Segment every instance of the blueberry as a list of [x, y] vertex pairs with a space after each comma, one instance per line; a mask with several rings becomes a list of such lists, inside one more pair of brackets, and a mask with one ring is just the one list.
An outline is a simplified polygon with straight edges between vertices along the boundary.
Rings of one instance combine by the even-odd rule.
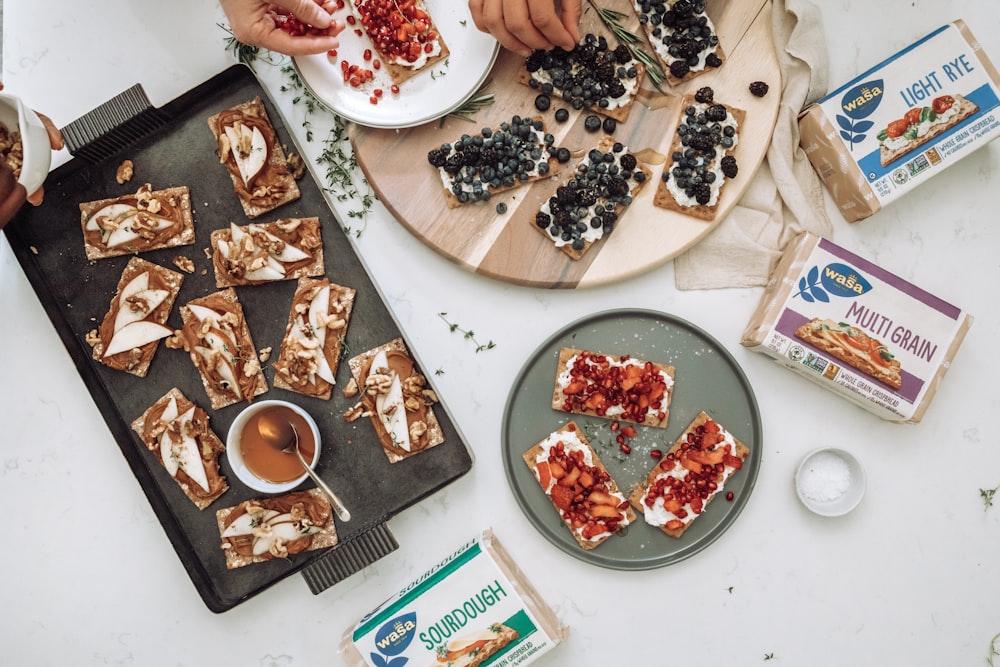
[[550, 108], [551, 102], [550, 98], [547, 94], [541, 93], [535, 97], [534, 104], [535, 108], [542, 112], [546, 111]]
[[568, 121], [569, 116], [569, 111], [565, 108], [558, 108], [555, 113], [555, 120], [560, 123]]
[[586, 131], [591, 132], [595, 132], [601, 129], [602, 125], [601, 117], [591, 114], [586, 117], [584, 125]]
[[603, 131], [608, 134], [613, 134], [617, 127], [617, 123], [615, 119], [608, 117], [603, 120], [602, 125]]
[[496, 212], [501, 215], [507, 212], [508, 208], [506, 203], [500, 201], [496, 206]]

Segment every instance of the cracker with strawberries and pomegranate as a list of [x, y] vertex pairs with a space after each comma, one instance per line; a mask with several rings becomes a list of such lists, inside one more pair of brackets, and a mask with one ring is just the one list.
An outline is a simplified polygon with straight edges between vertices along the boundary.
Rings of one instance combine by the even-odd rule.
[[700, 412], [665, 454], [660, 458], [642, 483], [635, 488], [629, 498], [630, 503], [642, 513], [647, 524], [656, 527], [669, 536], [679, 538], [705, 510], [708, 505], [724, 488], [725, 483], [741, 469], [750, 449], [704, 412]]
[[362, 28], [376, 50], [382, 67], [386, 70], [397, 85], [401, 84], [425, 70], [449, 57], [450, 51], [428, 10], [423, 0], [354, 0], [352, 4]]
[[580, 547], [585, 550], [592, 550], [636, 519], [634, 511], [575, 422], [569, 422], [524, 453], [523, 459]]
[[629, 355], [619, 356], [572, 348], [561, 348], [559, 354], [552, 403], [553, 409], [576, 414], [592, 416], [663, 428], [668, 424], [669, 405], [674, 385], [675, 368], [670, 365], [633, 358]]

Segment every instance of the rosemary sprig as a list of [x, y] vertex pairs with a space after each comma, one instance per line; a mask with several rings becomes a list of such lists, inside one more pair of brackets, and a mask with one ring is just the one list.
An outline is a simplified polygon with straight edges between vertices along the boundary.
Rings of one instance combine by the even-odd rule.
[[460, 332], [466, 340], [471, 340], [476, 346], [475, 353], [491, 349], [495, 347], [495, 343], [491, 340], [485, 344], [480, 344], [475, 338], [475, 333], [471, 330], [464, 330], [457, 324], [450, 322], [447, 318], [447, 312], [441, 312], [437, 314], [448, 326], [450, 332]]
[[439, 121], [442, 127], [447, 116], [451, 116], [470, 123], [475, 122], [474, 119], [475, 114], [484, 107], [491, 105], [495, 102], [495, 98], [494, 94], [485, 92], [491, 82], [487, 81], [478, 91], [460, 106], [448, 114]]
[[994, 495], [1000, 490], [1000, 485], [997, 486], [991, 489], [984, 489], [980, 488], [979, 491], [984, 504], [984, 511], [987, 511], [993, 504]]
[[601, 20], [612, 32], [618, 41], [626, 46], [636, 60], [640, 61], [646, 68], [647, 76], [655, 88], [660, 92], [664, 92], [661, 87], [666, 78], [665, 74], [658, 60], [648, 54], [639, 44], [644, 40], [634, 33], [626, 29], [621, 23], [621, 19], [626, 15], [622, 12], [604, 7], [598, 6], [594, 0], [589, 0]]

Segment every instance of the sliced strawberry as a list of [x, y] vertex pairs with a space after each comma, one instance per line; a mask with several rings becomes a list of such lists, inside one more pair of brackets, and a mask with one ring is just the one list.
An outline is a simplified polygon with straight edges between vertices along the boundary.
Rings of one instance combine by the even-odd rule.
[[682, 521], [674, 519], [675, 520], [669, 520], [664, 526], [669, 530], [677, 530], [683, 527], [684, 525]]
[[575, 494], [571, 488], [556, 485], [552, 488], [549, 494], [554, 504], [562, 511], [568, 511], [572, 504], [573, 498]]

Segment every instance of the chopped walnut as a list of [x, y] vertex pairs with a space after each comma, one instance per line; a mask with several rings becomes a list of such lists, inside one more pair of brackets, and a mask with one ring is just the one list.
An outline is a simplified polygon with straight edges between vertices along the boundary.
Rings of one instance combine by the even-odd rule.
[[352, 422], [363, 416], [364, 412], [363, 404], [359, 402], [350, 408], [344, 413], [343, 417], [346, 422]]
[[287, 159], [287, 166], [292, 176], [297, 180], [301, 179], [304, 175], [306, 170], [306, 165], [302, 157], [297, 154], [289, 153]]
[[418, 420], [409, 425], [409, 435], [412, 442], [419, 443], [423, 437], [427, 432], [427, 426], [425, 422]]
[[221, 132], [219, 135], [219, 151], [220, 163], [225, 163], [231, 150], [231, 144], [227, 133]]
[[404, 404], [406, 411], [411, 412], [416, 412], [422, 409], [425, 405], [423, 401], [415, 397], [411, 396], [405, 399]]
[[426, 404], [429, 405], [439, 402], [439, 399], [434, 390], [430, 389], [425, 389], [420, 393], [423, 397]]
[[257, 374], [260, 370], [260, 362], [255, 358], [246, 360], [243, 366], [243, 375], [246, 377], [252, 377]]
[[269, 359], [272, 351], [272, 347], [268, 346], [259, 350], [258, 355], [259, 361], [262, 363], [266, 363]]
[[403, 392], [407, 395], [419, 395], [426, 384], [426, 380], [424, 376], [418, 373], [415, 373], [404, 379], [402, 385]]
[[366, 394], [374, 396], [385, 394], [390, 390], [392, 382], [393, 376], [387, 368], [380, 368], [369, 374], [365, 381]]
[[173, 258], [172, 262], [177, 268], [186, 273], [190, 274], [194, 272], [195, 266], [192, 260], [185, 256], [180, 255]]
[[275, 537], [268, 551], [273, 556], [279, 558], [284, 558], [288, 557], [288, 551], [285, 545], [285, 540], [279, 537]]
[[165, 339], [165, 346], [169, 349], [187, 349], [186, 346], [185, 339], [181, 330], [175, 330], [173, 334]]
[[95, 347], [102, 342], [97, 329], [93, 329], [85, 334], [85, 342], [92, 347]]
[[126, 158], [118, 167], [116, 171], [116, 180], [118, 184], [123, 184], [131, 180], [134, 172], [134, 166], [132, 161]]
[[352, 377], [347, 384], [343, 389], [342, 392], [345, 397], [352, 397], [357, 395], [359, 391], [359, 387], [356, 379]]

